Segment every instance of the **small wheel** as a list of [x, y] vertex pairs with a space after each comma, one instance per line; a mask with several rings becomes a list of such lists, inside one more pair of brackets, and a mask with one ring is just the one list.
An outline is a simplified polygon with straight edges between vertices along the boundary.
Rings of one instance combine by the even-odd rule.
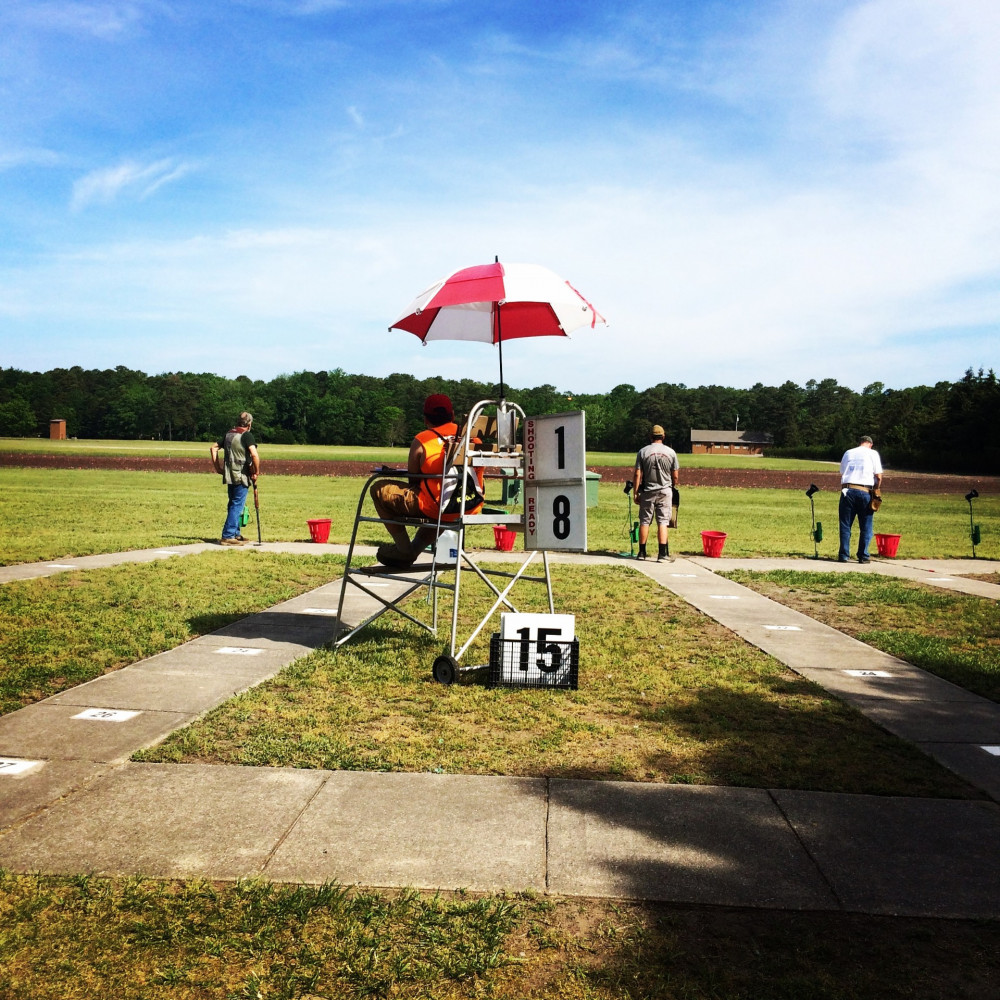
[[432, 672], [434, 680], [440, 683], [448, 685], [455, 683], [458, 678], [459, 668], [458, 662], [451, 655], [443, 654], [435, 659]]

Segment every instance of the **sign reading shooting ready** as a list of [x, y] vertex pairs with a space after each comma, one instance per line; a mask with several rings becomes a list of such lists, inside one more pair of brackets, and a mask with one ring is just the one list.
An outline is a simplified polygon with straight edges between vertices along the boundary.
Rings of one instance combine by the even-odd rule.
[[586, 511], [585, 411], [573, 412], [526, 418], [524, 425], [524, 525], [526, 550], [587, 550]]

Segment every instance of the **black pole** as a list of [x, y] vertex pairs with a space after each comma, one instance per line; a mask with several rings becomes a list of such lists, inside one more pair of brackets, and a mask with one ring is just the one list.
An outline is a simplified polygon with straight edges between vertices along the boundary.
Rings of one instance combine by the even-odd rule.
[[502, 354], [502, 340], [500, 311], [501, 303], [496, 302], [496, 316], [497, 342], [499, 355], [500, 377], [500, 399], [504, 400], [505, 396], [504, 387]]
[[976, 544], [977, 544], [974, 520], [973, 505], [972, 501], [979, 496], [978, 491], [973, 489], [965, 497], [969, 505], [970, 523], [970, 538], [972, 545], [972, 555], [973, 559], [977, 559], [976, 550]]
[[[499, 354], [500, 382], [500, 400], [503, 401], [505, 397], [503, 372], [502, 353], [501, 307], [502, 302], [496, 301], [495, 307], [498, 354]], [[499, 263], [499, 257], [495, 254], [495, 263]]]
[[812, 534], [814, 542], [814, 558], [818, 560], [818, 543], [816, 539], [816, 527], [814, 503], [814, 498], [810, 497], [812, 521]]

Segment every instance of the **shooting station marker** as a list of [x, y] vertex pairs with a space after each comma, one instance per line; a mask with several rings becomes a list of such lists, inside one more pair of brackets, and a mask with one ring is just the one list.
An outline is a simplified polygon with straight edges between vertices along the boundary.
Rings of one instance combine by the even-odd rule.
[[263, 654], [263, 648], [247, 647], [224, 646], [217, 649], [215, 652], [220, 654], [239, 655], [250, 656]]
[[888, 678], [894, 676], [892, 673], [880, 670], [865, 670], [849, 669], [844, 671], [845, 675], [856, 677], [873, 677]]
[[75, 564], [70, 564], [50, 563], [52, 564], [47, 564], [49, 569], [55, 569], [68, 570], [77, 568]]
[[91, 708], [71, 717], [77, 720], [95, 721], [118, 722], [128, 721], [142, 713], [138, 711], [105, 709], [97, 708]]
[[24, 773], [33, 768], [41, 765], [42, 761], [25, 760], [13, 758], [0, 757], [0, 776], [11, 776]]
[[800, 626], [788, 625], [784, 625], [764, 624], [762, 627], [767, 630], [786, 631], [800, 631], [802, 630]]
[[712, 594], [714, 595], [709, 595], [710, 599], [727, 600], [737, 600], [741, 599], [739, 595], [722, 595]]
[[302, 613], [307, 614], [330, 616], [337, 616], [337, 609], [331, 608], [305, 608]]

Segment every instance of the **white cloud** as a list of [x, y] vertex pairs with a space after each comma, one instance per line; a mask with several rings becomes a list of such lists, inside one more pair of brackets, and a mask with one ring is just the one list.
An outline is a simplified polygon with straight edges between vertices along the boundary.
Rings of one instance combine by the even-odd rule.
[[41, 148], [20, 148], [22, 149], [0, 150], [0, 171], [26, 166], [45, 166], [49, 167], [58, 165], [63, 162], [63, 156], [52, 150]]
[[74, 182], [70, 208], [78, 212], [92, 204], [110, 204], [127, 192], [139, 200], [149, 197], [161, 187], [178, 179], [192, 170], [194, 165], [187, 163], [177, 163], [171, 159], [162, 159], [146, 165], [131, 161], [126, 161], [116, 166], [93, 171]]
[[10, 5], [6, 16], [33, 28], [104, 39], [113, 39], [125, 34], [143, 19], [142, 5], [132, 0], [97, 2], [57, 2], [44, 2], [7, 0]]

